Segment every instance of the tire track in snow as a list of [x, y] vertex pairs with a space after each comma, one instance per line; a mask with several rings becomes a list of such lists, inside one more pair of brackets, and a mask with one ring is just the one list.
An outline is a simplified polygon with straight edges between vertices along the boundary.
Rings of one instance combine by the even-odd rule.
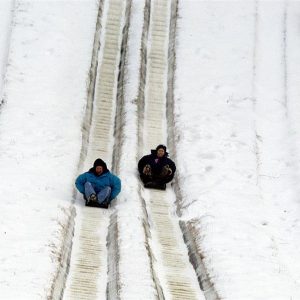
[[[159, 299], [204, 299], [203, 293], [201, 292], [196, 275], [189, 261], [186, 245], [184, 243], [178, 221], [172, 214], [172, 203], [175, 197], [174, 192], [168, 188], [166, 192], [154, 190], [146, 190], [142, 188], [141, 193], [146, 205], [147, 213], [149, 221], [152, 238], [149, 242], [155, 260], [153, 265], [154, 271], [162, 288], [162, 294]], [[143, 128], [143, 132], [140, 132], [140, 144], [144, 144], [143, 153], [147, 152], [158, 144], [167, 141], [166, 106], [166, 100], [168, 69], [168, 59], [169, 25], [170, 19], [171, 1], [151, 1], [151, 8], [150, 27], [148, 41], [147, 66], [144, 111], [139, 114], [144, 116], [143, 124], [139, 129]]]
[[[117, 87], [121, 45], [124, 8], [125, 2], [120, 0], [112, 0], [106, 2], [104, 6], [104, 13], [102, 18], [105, 28], [101, 44], [100, 52], [97, 56], [99, 60], [95, 86], [95, 91], [91, 93], [94, 97], [94, 101], [90, 106], [91, 111], [86, 114], [92, 116], [91, 125], [88, 125], [88, 139], [86, 140], [87, 152], [84, 164], [84, 170], [88, 169], [96, 158], [100, 157], [106, 161], [109, 167], [112, 161], [111, 149], [114, 143], [113, 133], [115, 120]], [[106, 294], [110, 295], [112, 293], [105, 289], [110, 289], [110, 285], [106, 286], [107, 280], [111, 278], [110, 270], [108, 270], [107, 260], [106, 237], [110, 240], [110, 236], [107, 237], [109, 221], [110, 211], [89, 207], [83, 206], [81, 196], [76, 200], [78, 201], [76, 222], [69, 276], [67, 282], [64, 297], [66, 299], [102, 299], [106, 298]]]

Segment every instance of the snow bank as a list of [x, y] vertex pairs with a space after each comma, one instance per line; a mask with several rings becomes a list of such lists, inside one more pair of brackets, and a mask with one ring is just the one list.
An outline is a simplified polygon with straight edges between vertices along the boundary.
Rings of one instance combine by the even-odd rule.
[[7, 73], [7, 82], [5, 88], [5, 102], [0, 119], [0, 189], [2, 194], [1, 213], [6, 218], [1, 218], [1, 231], [0, 254], [2, 266], [0, 271], [1, 285], [1, 295], [6, 299], [28, 299], [45, 298], [49, 292], [54, 274], [59, 261], [62, 235], [70, 216], [73, 196], [73, 182], [76, 175], [81, 146], [81, 126], [85, 108], [88, 71], [89, 71], [97, 12], [96, 1], [17, 1], [9, 56], [10, 62]]

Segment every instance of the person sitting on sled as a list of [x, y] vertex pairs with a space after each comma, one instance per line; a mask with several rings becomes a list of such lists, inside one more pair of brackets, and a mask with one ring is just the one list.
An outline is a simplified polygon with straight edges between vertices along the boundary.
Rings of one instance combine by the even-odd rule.
[[86, 201], [86, 205], [91, 206], [99, 206], [107, 209], [109, 205], [112, 200], [117, 197], [121, 190], [121, 180], [115, 175], [111, 173], [108, 169], [106, 163], [101, 159], [99, 158], [95, 160], [93, 167], [89, 171], [82, 174], [77, 177], [75, 184], [80, 193], [82, 193]]
[[166, 183], [170, 182], [173, 179], [176, 169], [175, 163], [168, 157], [168, 153], [166, 150], [166, 146], [162, 145], [158, 145], [155, 150], [151, 150], [151, 154], [144, 156], [139, 160], [138, 165], [138, 169], [140, 177], [144, 184], [144, 187], [149, 188], [155, 188], [165, 190], [166, 188]]

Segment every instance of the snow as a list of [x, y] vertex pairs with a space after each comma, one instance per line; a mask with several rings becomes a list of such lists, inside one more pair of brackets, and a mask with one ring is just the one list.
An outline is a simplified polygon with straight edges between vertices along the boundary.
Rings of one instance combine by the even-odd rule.
[[[291, 63], [299, 66], [299, 56], [290, 61], [288, 49], [295, 51], [292, 40], [299, 40], [289, 29], [297, 26], [295, 19], [300, 7], [298, 2], [291, 2], [286, 19], [294, 18], [294, 23], [288, 22], [289, 27], [285, 28], [286, 2], [223, 2], [188, 1], [180, 4], [179, 21], [175, 101], [178, 173], [183, 192], [182, 220], [194, 222], [199, 234], [198, 242], [203, 250], [204, 262], [220, 297], [226, 299], [298, 299], [300, 295], [298, 275], [300, 264], [296, 251], [299, 241], [293, 239], [299, 232], [299, 220], [298, 172], [299, 155], [293, 145], [298, 139], [299, 125], [290, 119], [289, 107], [291, 99], [285, 93], [293, 86], [285, 66]], [[289, 37], [285, 42], [285, 31]]]
[[0, 1], [0, 99], [2, 99], [3, 89], [4, 79], [6, 71], [8, 60], [8, 56], [10, 40], [9, 39], [11, 30], [13, 1], [11, 0]]
[[[177, 174], [183, 198], [179, 204], [180, 220], [192, 223], [198, 233], [196, 240], [202, 252], [204, 263], [220, 299], [283, 300], [300, 299], [300, 259], [299, 255], [300, 213], [299, 189], [300, 171], [300, 91], [299, 87], [300, 73], [299, 1], [187, 1], [179, 1], [179, 12], [176, 55], [175, 108], [176, 155]], [[63, 228], [67, 222], [74, 197], [74, 180], [77, 175], [82, 139], [81, 127], [85, 112], [87, 83], [97, 14], [97, 4], [95, 0], [73, 1], [7, 1], [0, 1], [0, 93], [5, 102], [0, 108], [0, 189], [2, 194], [0, 228], [0, 290], [2, 299], [44, 299], [49, 296], [52, 280], [57, 268]], [[138, 94], [139, 42], [141, 35], [144, 1], [132, 1], [133, 22], [129, 34], [128, 71], [126, 75], [123, 150], [118, 175], [122, 178], [123, 189], [116, 204], [120, 236], [119, 245], [122, 256], [119, 267], [122, 284], [121, 295], [125, 300], [128, 295], [139, 297], [138, 291], [144, 291], [145, 300], [153, 296], [148, 259], [143, 250], [145, 242], [142, 210], [135, 167], [136, 161], [141, 154], [137, 148], [137, 115], [136, 99]], [[139, 274], [140, 266], [144, 266], [144, 272]]]
[[54, 2], [24, 1], [16, 1], [14, 13], [14, 24], [10, 43], [9, 64], [6, 75], [7, 83], [5, 87], [5, 103], [1, 109], [0, 128], [0, 188], [2, 196], [1, 207], [1, 233], [0, 249], [1, 265], [1, 296], [5, 299], [30, 299], [45, 298], [49, 291], [54, 271], [58, 263], [58, 251], [61, 241], [61, 231], [67, 220], [73, 195], [73, 183], [76, 175], [81, 145], [81, 126], [86, 94], [86, 84], [90, 62], [97, 8], [95, 1], [58, 1]]
[[[124, 101], [124, 123], [127, 124], [123, 128], [122, 148], [127, 150], [121, 153], [120, 158], [119, 175], [122, 180], [122, 191], [116, 203], [116, 210], [118, 222], [120, 260], [119, 265], [119, 274], [122, 285], [120, 292], [120, 299], [138, 299], [142, 293], [144, 299], [156, 299], [155, 294], [155, 287], [152, 278], [150, 267], [150, 259], [148, 255], [144, 250], [145, 246], [148, 242], [146, 236], [144, 223], [145, 219], [142, 203], [139, 192], [137, 188], [139, 184], [137, 173], [136, 161], [140, 154], [137, 148], [138, 140], [138, 136], [132, 133], [137, 132], [138, 121], [137, 116], [137, 102], [139, 90], [139, 71], [141, 60], [139, 52], [140, 50], [140, 41], [142, 36], [143, 18], [143, 8], [146, 1], [133, 0], [131, 10], [131, 25], [129, 29], [128, 43], [127, 64], [128, 71], [125, 76]], [[143, 266], [143, 272], [141, 272], [141, 266]]]

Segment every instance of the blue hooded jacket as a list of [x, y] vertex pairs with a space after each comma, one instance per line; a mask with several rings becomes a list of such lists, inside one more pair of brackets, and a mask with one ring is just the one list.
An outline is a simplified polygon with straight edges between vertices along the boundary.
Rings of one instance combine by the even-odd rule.
[[112, 200], [117, 197], [121, 190], [121, 180], [115, 175], [110, 172], [107, 168], [105, 163], [101, 160], [104, 163], [100, 164], [104, 167], [104, 172], [100, 175], [95, 174], [96, 160], [93, 169], [92, 167], [89, 171], [82, 174], [77, 177], [75, 184], [80, 193], [84, 194], [84, 186], [86, 182], [90, 182], [93, 186], [95, 190], [96, 194], [97, 193], [104, 188], [108, 186], [111, 187], [111, 191], [110, 200]]

